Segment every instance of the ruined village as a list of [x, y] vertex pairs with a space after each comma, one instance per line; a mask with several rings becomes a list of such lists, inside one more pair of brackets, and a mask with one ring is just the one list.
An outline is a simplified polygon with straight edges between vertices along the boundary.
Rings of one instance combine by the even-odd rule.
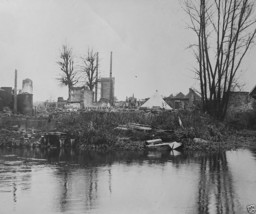
[[[0, 104], [1, 147], [26, 147], [33, 148], [56, 149], [65, 148], [83, 150], [136, 150], [159, 149], [173, 150], [173, 142], [178, 143], [182, 149], [197, 150], [215, 150], [220, 148], [231, 149], [245, 145], [237, 142], [232, 138], [232, 143], [227, 143], [229, 136], [244, 129], [248, 129], [249, 137], [254, 136], [252, 128], [256, 125], [251, 121], [254, 117], [240, 121], [243, 116], [249, 114], [255, 114], [254, 103], [256, 88], [252, 88], [251, 92], [241, 91], [231, 91], [225, 121], [216, 123], [212, 117], [203, 112], [201, 95], [196, 89], [188, 88], [187, 94], [181, 92], [164, 98], [157, 90], [151, 97], [139, 100], [133, 95], [127, 96], [125, 100], [117, 100], [115, 96], [115, 79], [112, 68], [112, 53], [111, 51], [109, 77], [98, 77], [98, 64], [91, 64], [92, 68], [89, 72], [94, 80], [93, 87], [89, 88], [88, 83], [83, 86], [68, 85], [68, 98], [59, 97], [56, 101], [33, 102], [33, 81], [29, 78], [22, 80], [22, 89], [17, 89], [18, 71], [15, 70], [14, 87], [4, 86], [0, 88]], [[88, 61], [93, 60], [97, 63], [98, 52], [93, 57], [92, 53], [88, 57]], [[223, 128], [224, 124], [228, 124], [228, 128]], [[67, 47], [63, 46], [63, 51], [67, 50]], [[160, 117], [162, 121], [158, 122]], [[206, 120], [208, 125], [204, 124]]]
[[74, 0], [0, 0], [0, 190], [0, 214], [162, 214], [215, 214], [256, 213], [256, 84], [255, 80], [256, 30], [256, 0], [178, 0]]

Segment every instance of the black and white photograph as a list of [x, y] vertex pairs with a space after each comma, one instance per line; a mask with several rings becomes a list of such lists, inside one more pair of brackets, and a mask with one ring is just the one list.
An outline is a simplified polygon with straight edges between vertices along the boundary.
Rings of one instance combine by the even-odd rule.
[[256, 214], [256, 27], [256, 0], [0, 0], [0, 214]]

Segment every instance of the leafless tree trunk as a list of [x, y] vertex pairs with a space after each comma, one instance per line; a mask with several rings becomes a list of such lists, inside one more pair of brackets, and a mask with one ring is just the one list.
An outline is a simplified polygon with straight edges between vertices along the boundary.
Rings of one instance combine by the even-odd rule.
[[93, 91], [95, 86], [97, 83], [97, 74], [96, 76], [98, 66], [97, 59], [97, 53], [94, 53], [93, 50], [88, 50], [87, 56], [82, 58], [83, 64], [81, 67], [82, 69], [81, 68], [82, 73], [85, 78], [86, 84], [88, 86], [89, 90]]
[[254, 40], [256, 32], [255, 24], [256, 20], [254, 14], [255, 4], [254, 0], [200, 0], [196, 1], [192, 0], [185, 0], [185, 10], [189, 16], [191, 24], [189, 28], [193, 30], [197, 37], [197, 43], [192, 45], [195, 56], [199, 66], [196, 72], [200, 82], [200, 86], [204, 110], [219, 119], [224, 119], [225, 117], [228, 105], [230, 92], [236, 78], [237, 73], [244, 58]]
[[58, 66], [59, 65], [62, 72], [59, 78], [57, 78], [62, 85], [68, 86], [68, 100], [70, 100], [71, 96], [71, 88], [75, 85], [76, 85], [78, 81], [77, 78], [77, 73], [74, 69], [74, 62], [72, 53], [72, 49], [67, 46], [68, 45], [63, 45], [62, 48], [60, 55], [60, 61], [57, 62]]

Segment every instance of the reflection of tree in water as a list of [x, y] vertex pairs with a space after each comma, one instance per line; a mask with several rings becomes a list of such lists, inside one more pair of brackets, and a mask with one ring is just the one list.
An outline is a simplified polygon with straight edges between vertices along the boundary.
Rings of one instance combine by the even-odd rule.
[[85, 189], [86, 205], [87, 209], [92, 209], [90, 208], [94, 207], [96, 201], [98, 197], [98, 169], [94, 167], [90, 169], [86, 173], [86, 191]]
[[85, 211], [86, 210], [90, 210], [95, 207], [98, 197], [98, 169], [95, 167], [88, 169], [84, 171], [85, 175], [81, 177], [81, 174], [77, 174], [73, 172], [72, 171], [71, 169], [67, 167], [64, 171], [61, 172], [62, 180], [61, 185], [63, 185], [61, 189], [59, 200], [60, 208], [59, 212], [66, 212], [74, 206], [76, 206], [76, 203], [79, 203], [80, 206], [84, 206]]
[[215, 208], [215, 213], [221, 214], [226, 213], [235, 213], [234, 202], [234, 194], [232, 184], [232, 177], [229, 171], [225, 152], [221, 153], [215, 154], [210, 154], [200, 157], [200, 173], [198, 199], [198, 213], [202, 214], [212, 213], [213, 209], [210, 209], [210, 205]]
[[60, 150], [53, 151], [47, 152], [47, 159], [52, 161], [55, 162], [63, 164], [59, 167], [57, 171], [58, 177], [62, 178], [61, 179], [60, 186], [61, 184], [59, 201], [60, 207], [60, 211], [62, 212], [66, 212], [69, 208], [72, 202], [72, 196], [73, 198], [72, 191], [72, 187], [73, 179], [72, 170], [73, 170], [66, 162], [67, 160], [67, 163], [72, 162], [75, 155], [74, 154], [73, 155], [71, 150], [60, 149]]
[[68, 177], [68, 170], [65, 170], [63, 174], [63, 187], [60, 199], [60, 211], [63, 212], [67, 210], [68, 204], [68, 186], [69, 182]]
[[[85, 210], [89, 210], [94, 207], [98, 197], [98, 171], [97, 167], [92, 167], [82, 170], [79, 166], [77, 169], [69, 165], [64, 165], [59, 168], [57, 172], [58, 176], [61, 180], [60, 184], [61, 186], [58, 199], [60, 205], [59, 210], [61, 212], [66, 212], [78, 203], [83, 206]], [[63, 151], [60, 151], [59, 160], [63, 160]], [[81, 174], [85, 173], [84, 176]]]
[[[97, 167], [93, 167], [88, 170], [86, 170], [86, 187], [85, 191], [86, 203], [86, 210], [90, 210], [94, 208], [96, 206], [98, 198], [98, 188], [99, 176], [99, 172]], [[108, 189], [111, 195], [112, 191], [112, 183], [111, 178], [112, 180], [112, 174], [111, 169], [109, 169], [106, 171], [108, 175], [108, 182], [107, 180], [108, 185]], [[100, 184], [103, 184], [101, 180]]]
[[108, 182], [109, 188], [109, 192], [112, 193], [112, 176], [111, 169], [109, 169], [108, 172], [108, 178], [109, 176]]
[[[0, 172], [1, 170], [0, 179], [0, 184], [1, 184], [0, 188], [7, 189], [9, 189], [6, 191], [12, 193], [12, 199], [14, 203], [14, 204], [18, 202], [20, 198], [19, 199], [20, 194], [18, 194], [26, 191], [31, 189], [31, 179], [32, 175], [31, 174], [32, 170], [30, 165], [28, 165], [19, 158], [19, 154], [23, 154], [23, 150], [18, 150], [14, 148], [1, 148], [0, 151]], [[15, 156], [16, 152], [17, 151], [21, 152], [16, 155]]]

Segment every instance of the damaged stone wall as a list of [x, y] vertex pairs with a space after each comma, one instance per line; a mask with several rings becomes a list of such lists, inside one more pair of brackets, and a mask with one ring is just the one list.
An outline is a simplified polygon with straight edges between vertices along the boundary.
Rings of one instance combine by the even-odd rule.
[[89, 107], [93, 105], [93, 101], [94, 93], [91, 91], [87, 89], [84, 90], [83, 99], [83, 107]]
[[81, 105], [81, 109], [82, 108], [94, 105], [93, 104], [93, 101], [94, 93], [87, 88], [83, 87], [73, 87], [71, 92], [71, 96], [70, 103], [78, 103]]
[[240, 112], [244, 112], [249, 111], [253, 109], [252, 105], [253, 101], [253, 99], [249, 96], [249, 92], [230, 92], [230, 97], [227, 112], [228, 117], [234, 113]]

